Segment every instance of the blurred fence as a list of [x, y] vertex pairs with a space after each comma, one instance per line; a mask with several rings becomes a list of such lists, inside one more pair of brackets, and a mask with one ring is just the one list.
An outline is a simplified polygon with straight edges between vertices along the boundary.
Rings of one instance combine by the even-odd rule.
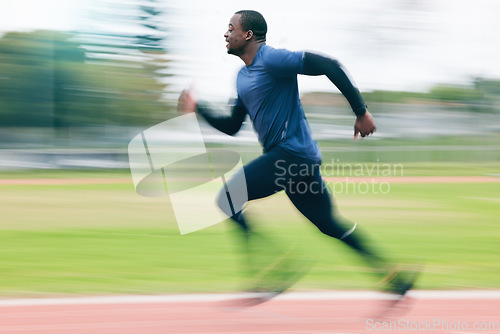
[[[434, 161], [500, 161], [500, 114], [459, 111], [449, 107], [411, 104], [376, 104], [372, 109], [378, 123], [378, 130], [374, 137], [360, 143], [352, 143], [353, 127], [354, 118], [345, 107], [305, 107], [315, 139], [319, 140], [324, 157], [336, 156], [346, 160]], [[0, 130], [0, 169], [39, 168], [128, 168], [127, 146], [131, 139], [146, 128], [139, 127], [103, 126], [101, 127], [82, 127], [62, 129], [48, 128], [4, 128]], [[201, 121], [203, 138], [208, 145], [219, 146], [229, 146], [249, 159], [259, 154], [261, 150], [250, 123], [246, 122], [241, 131], [233, 140]], [[180, 143], [190, 140], [189, 133], [172, 132], [163, 134], [165, 140]]]

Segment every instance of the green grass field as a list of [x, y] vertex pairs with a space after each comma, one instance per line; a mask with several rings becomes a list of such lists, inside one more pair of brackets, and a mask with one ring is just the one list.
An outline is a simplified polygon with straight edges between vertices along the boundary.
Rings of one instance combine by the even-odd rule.
[[[31, 178], [124, 178], [123, 183], [110, 184], [60, 185], [0, 185], [1, 214], [0, 227], [0, 297], [14, 297], [92, 294], [141, 294], [238, 291], [245, 277], [241, 250], [234, 229], [225, 222], [195, 233], [180, 236], [171, 207], [166, 199], [141, 197], [135, 193], [128, 171], [47, 171], [23, 173], [1, 173], [0, 179]], [[383, 254], [397, 261], [412, 262], [424, 259], [425, 267], [417, 288], [428, 289], [467, 289], [500, 288], [500, 224], [500, 183], [450, 183], [428, 184], [394, 183], [387, 194], [340, 193], [335, 196], [343, 216], [357, 222]], [[376, 281], [357, 256], [340, 243], [323, 236], [309, 223], [302, 218], [283, 195], [279, 194], [252, 204], [250, 214], [261, 230], [282, 245], [298, 245], [299, 251], [315, 260], [315, 265], [295, 288], [301, 290], [324, 289], [374, 289]], [[499, 173], [500, 163], [485, 164], [464, 163], [404, 164], [405, 176], [420, 175], [486, 175]]]

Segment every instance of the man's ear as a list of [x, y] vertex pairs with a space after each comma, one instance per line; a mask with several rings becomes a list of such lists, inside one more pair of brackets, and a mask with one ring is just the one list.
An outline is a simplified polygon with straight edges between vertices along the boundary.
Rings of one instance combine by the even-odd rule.
[[251, 39], [253, 35], [253, 31], [252, 30], [248, 30], [250, 31], [247, 31], [245, 38], [246, 40], [250, 40]]

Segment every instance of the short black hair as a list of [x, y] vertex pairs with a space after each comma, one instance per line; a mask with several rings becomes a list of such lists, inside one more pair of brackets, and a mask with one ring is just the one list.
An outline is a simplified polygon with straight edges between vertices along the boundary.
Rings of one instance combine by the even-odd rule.
[[259, 12], [252, 10], [240, 10], [234, 14], [241, 14], [240, 23], [244, 31], [252, 30], [253, 33], [257, 40], [264, 40], [265, 42], [267, 30], [267, 24], [263, 16]]

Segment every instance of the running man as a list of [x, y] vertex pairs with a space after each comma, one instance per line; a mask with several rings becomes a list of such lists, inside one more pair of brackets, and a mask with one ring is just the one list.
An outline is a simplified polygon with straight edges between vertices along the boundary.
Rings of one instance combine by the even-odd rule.
[[[237, 75], [237, 97], [230, 116], [217, 116], [207, 105], [195, 100], [190, 92], [184, 90], [179, 99], [179, 110], [185, 112], [198, 112], [215, 128], [229, 135], [237, 134], [248, 114], [263, 148], [263, 154], [243, 167], [246, 180], [249, 201], [266, 197], [283, 190], [298, 210], [324, 234], [340, 240], [360, 255], [381, 275], [386, 277], [385, 289], [402, 297], [412, 286], [414, 278], [408, 278], [408, 274], [397, 270], [368, 246], [355, 224], [342, 222], [333, 209], [332, 199], [320, 174], [321, 155], [317, 145], [313, 139], [299, 98], [297, 74], [314, 76], [325, 75], [345, 96], [356, 116], [354, 127], [354, 138], [368, 136], [376, 130], [375, 122], [359, 92], [340, 63], [336, 60], [310, 52], [293, 52], [282, 49], [274, 49], [266, 44], [267, 25], [263, 16], [256, 11], [243, 10], [237, 12], [231, 17], [227, 31], [224, 35], [227, 45], [227, 53], [237, 56], [246, 64]], [[231, 212], [226, 212], [238, 225], [248, 240], [255, 235], [240, 207]], [[288, 288], [290, 283], [274, 289], [277, 294]], [[220, 198], [224, 198], [226, 192], [222, 189]]]

